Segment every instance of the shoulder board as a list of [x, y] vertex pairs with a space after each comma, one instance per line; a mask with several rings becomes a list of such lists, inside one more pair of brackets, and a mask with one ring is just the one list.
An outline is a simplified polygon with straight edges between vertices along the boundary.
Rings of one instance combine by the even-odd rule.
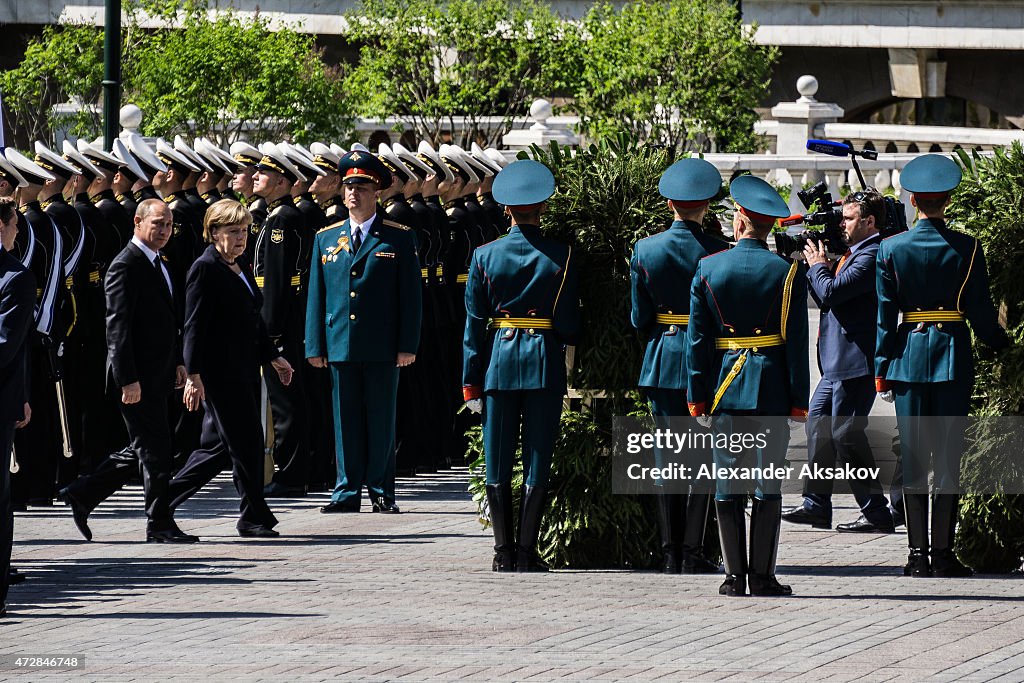
[[320, 229], [317, 234], [321, 233], [325, 231], [330, 230], [337, 228], [341, 228], [344, 224], [345, 221], [340, 221]]
[[398, 229], [405, 231], [410, 231], [411, 228], [400, 223], [385, 219], [382, 221], [383, 225]]

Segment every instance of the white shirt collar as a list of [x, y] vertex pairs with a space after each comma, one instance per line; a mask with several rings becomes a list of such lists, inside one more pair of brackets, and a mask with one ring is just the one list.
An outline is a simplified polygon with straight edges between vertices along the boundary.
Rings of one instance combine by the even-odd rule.
[[158, 255], [158, 252], [154, 251], [142, 242], [138, 236], [134, 235], [131, 239], [131, 243], [138, 247], [146, 256], [148, 260], [152, 263]]
[[376, 218], [376, 212], [370, 218], [360, 225], [350, 219], [351, 227], [353, 233], [357, 228], [360, 228], [360, 238], [363, 239], [369, 234], [369, 231]]

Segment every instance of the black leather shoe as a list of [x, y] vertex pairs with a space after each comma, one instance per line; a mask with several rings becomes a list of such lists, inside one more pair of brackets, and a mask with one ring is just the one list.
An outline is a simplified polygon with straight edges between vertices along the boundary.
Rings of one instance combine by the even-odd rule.
[[252, 538], [275, 538], [280, 536], [279, 532], [264, 526], [238, 529], [238, 536]]
[[801, 505], [790, 509], [782, 513], [781, 518], [784, 521], [795, 524], [809, 525], [814, 528], [827, 529], [831, 529], [831, 519], [827, 516], [809, 511]]
[[358, 502], [354, 505], [348, 502], [339, 502], [333, 501], [326, 505], [320, 508], [320, 512], [324, 514], [347, 513], [358, 513], [360, 510]]
[[749, 577], [749, 583], [750, 595], [762, 597], [776, 597], [789, 596], [793, 593], [792, 588], [788, 585], [781, 584], [774, 575], [759, 575], [751, 574]]
[[299, 486], [289, 486], [276, 482], [272, 482], [264, 487], [263, 494], [265, 498], [292, 498], [303, 497], [307, 496], [305, 487]]
[[747, 577], [744, 575], [737, 575], [727, 574], [725, 579], [719, 588], [719, 594], [724, 596], [737, 597], [746, 595], [746, 589]]
[[88, 517], [91, 511], [77, 499], [77, 497], [67, 488], [63, 488], [59, 494], [61, 498], [71, 509], [73, 516], [74, 523], [86, 541], [92, 541], [92, 533], [88, 525]]
[[890, 534], [895, 533], [895, 526], [885, 526], [877, 525], [869, 521], [862, 515], [855, 521], [848, 523], [839, 524], [834, 528], [840, 532], [863, 533], [871, 533]]
[[372, 511], [376, 513], [401, 514], [401, 511], [394, 502], [390, 502], [381, 496], [374, 499], [373, 504]]
[[685, 553], [684, 551], [681, 569], [681, 574], [716, 574], [721, 573], [721, 567], [705, 557], [701, 554]]
[[179, 529], [172, 520], [170, 526], [155, 529], [151, 527], [147, 528], [147, 542], [185, 544], [191, 544], [196, 543], [200, 540], [197, 536], [186, 534]]
[[939, 578], [965, 578], [973, 576], [973, 570], [967, 567], [960, 562], [952, 550], [947, 549], [939, 550], [933, 548], [931, 562], [932, 576]]

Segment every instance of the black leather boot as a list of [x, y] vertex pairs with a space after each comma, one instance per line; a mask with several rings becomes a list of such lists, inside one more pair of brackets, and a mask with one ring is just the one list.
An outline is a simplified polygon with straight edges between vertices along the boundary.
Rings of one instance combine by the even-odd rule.
[[936, 494], [932, 496], [931, 561], [932, 575], [936, 577], [949, 578], [963, 578], [973, 576], [973, 571], [960, 562], [953, 551], [959, 504], [959, 496], [954, 494]]
[[687, 496], [681, 548], [682, 554], [682, 563], [681, 572], [685, 574], [696, 574], [719, 573], [720, 567], [706, 558], [704, 554], [704, 537], [708, 514], [711, 502], [711, 495], [691, 493]]
[[516, 571], [521, 573], [528, 572], [547, 572], [548, 568], [540, 559], [536, 552], [536, 547], [540, 530], [540, 526], [545, 507], [546, 489], [540, 487], [524, 486], [521, 504], [519, 531], [516, 559]]
[[909, 550], [908, 561], [904, 569], [904, 576], [925, 577], [930, 577], [928, 529], [928, 495], [917, 493], [905, 493], [904, 502]]
[[755, 498], [752, 505], [750, 537], [750, 570], [749, 583], [751, 596], [786, 596], [793, 594], [790, 586], [779, 583], [775, 575], [776, 563], [781, 525], [782, 499], [762, 500]]
[[515, 547], [513, 525], [513, 511], [511, 483], [495, 485], [486, 485], [486, 493], [495, 543], [494, 549], [495, 553], [492, 565], [492, 570], [498, 572], [512, 572], [515, 568]]
[[725, 565], [726, 576], [718, 591], [721, 595], [734, 596], [746, 596], [747, 568], [744, 499], [734, 498], [726, 501], [715, 500], [721, 546]]
[[678, 551], [675, 532], [677, 525], [681, 522], [682, 505], [681, 496], [674, 494], [658, 494], [657, 501], [658, 522], [662, 555], [662, 573], [679, 574], [681, 558]]

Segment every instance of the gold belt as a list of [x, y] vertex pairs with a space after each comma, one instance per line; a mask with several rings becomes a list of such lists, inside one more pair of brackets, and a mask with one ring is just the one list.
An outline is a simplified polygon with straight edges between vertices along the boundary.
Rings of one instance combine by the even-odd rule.
[[671, 325], [687, 326], [689, 322], [689, 315], [665, 314], [656, 314], [656, 322], [660, 324]]
[[426, 280], [429, 276], [429, 268], [423, 267], [425, 268], [421, 268], [421, 277]]
[[782, 346], [786, 342], [779, 333], [770, 335], [747, 337], [723, 338], [716, 338], [715, 343], [716, 349], [727, 349], [731, 350], [748, 349], [756, 349], [760, 347]]
[[488, 325], [490, 329], [504, 328], [525, 329], [554, 329], [553, 320], [546, 318], [511, 318], [505, 318], [491, 319]]
[[963, 313], [955, 310], [927, 310], [923, 311], [905, 311], [902, 315], [902, 322], [911, 323], [954, 322], [965, 322], [965, 317]]
[[466, 274], [458, 274], [456, 277], [456, 284], [466, 284], [468, 281], [468, 273]]

